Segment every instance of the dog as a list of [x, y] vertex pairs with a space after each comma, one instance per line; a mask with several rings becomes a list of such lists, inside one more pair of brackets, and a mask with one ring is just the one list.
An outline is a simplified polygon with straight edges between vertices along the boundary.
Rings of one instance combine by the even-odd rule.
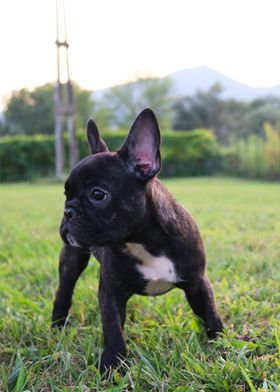
[[197, 226], [191, 214], [178, 203], [156, 176], [161, 168], [160, 141], [160, 132], [157, 120], [151, 109], [144, 109], [134, 122], [124, 143], [117, 152], [110, 152], [101, 137], [94, 121], [90, 119], [87, 125], [87, 137], [92, 154], [79, 162], [72, 170], [65, 184], [66, 201], [60, 232], [64, 245], [61, 252], [59, 266], [59, 285], [55, 298], [52, 316], [52, 325], [60, 327], [65, 324], [71, 304], [74, 288], [78, 278], [86, 267], [92, 252], [101, 265], [99, 288], [99, 300], [104, 336], [104, 350], [101, 355], [100, 368], [101, 373], [119, 366], [122, 359], [126, 358], [126, 346], [123, 333], [127, 300], [134, 294], [153, 296], [163, 294], [174, 288], [179, 288], [183, 290], [192, 309], [204, 322], [209, 338], [215, 338], [223, 331], [223, 324], [217, 312], [212, 288], [206, 273], [206, 257], [202, 240]]

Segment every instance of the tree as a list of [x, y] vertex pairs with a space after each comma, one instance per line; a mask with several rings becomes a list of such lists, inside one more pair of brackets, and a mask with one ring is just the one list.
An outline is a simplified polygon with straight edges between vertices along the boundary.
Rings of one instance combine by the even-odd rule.
[[53, 98], [54, 90], [52, 84], [48, 84], [39, 87], [32, 91], [25, 89], [12, 92], [12, 94], [6, 105], [6, 110], [4, 111], [5, 121], [9, 130], [9, 133], [16, 134], [52, 133], [53, 133], [54, 121], [54, 109]]
[[[4, 112], [4, 121], [6, 129], [5, 133], [12, 134], [33, 134], [37, 133], [46, 134], [52, 134], [54, 131], [54, 84], [50, 83], [40, 86], [31, 91], [27, 89], [23, 89], [12, 92], [11, 96], [6, 103], [6, 108]], [[74, 102], [76, 113], [76, 126], [84, 128], [87, 120], [92, 115], [93, 107], [93, 103], [91, 99], [91, 92], [80, 87], [75, 83], [73, 84], [74, 96]]]
[[219, 84], [215, 84], [206, 92], [200, 90], [193, 96], [188, 96], [184, 98], [180, 98], [173, 107], [174, 111], [174, 119], [173, 126], [175, 130], [191, 130], [195, 128], [208, 128], [214, 131], [219, 141], [226, 144], [231, 138], [233, 134], [243, 128], [244, 124], [244, 117], [247, 107], [245, 103], [233, 100], [224, 100], [221, 98], [222, 88]]
[[172, 84], [169, 78], [157, 78], [148, 77], [144, 78], [139, 78], [134, 82], [112, 88], [107, 92], [104, 95], [100, 102], [96, 105], [95, 116], [98, 123], [107, 121], [106, 127], [115, 128], [126, 128], [133, 122], [135, 118], [144, 108], [149, 107], [154, 109], [158, 118], [162, 128], [167, 128], [170, 126], [171, 96], [171, 90]]
[[74, 84], [72, 81], [74, 96], [75, 117], [76, 125], [77, 129], [85, 129], [86, 125], [87, 122], [90, 117], [92, 117], [94, 108], [94, 102], [92, 96], [92, 92], [89, 90], [81, 88], [78, 84], [74, 82]]
[[4, 118], [3, 114], [0, 113], [0, 136], [5, 135], [8, 133], [8, 129]]
[[274, 127], [280, 124], [280, 99], [275, 97], [268, 97], [264, 99], [263, 98], [252, 101], [249, 106], [249, 110], [246, 112], [245, 121], [245, 126], [247, 133], [254, 133], [263, 137], [265, 136], [264, 129], [264, 124], [267, 123], [271, 124]]
[[248, 110], [248, 103], [239, 101], [232, 99], [222, 101], [222, 109], [219, 126], [217, 128], [216, 133], [219, 140], [223, 143], [229, 143], [233, 141], [237, 137], [244, 136], [246, 128], [245, 123], [245, 116]]
[[220, 97], [222, 90], [221, 86], [219, 84], [215, 84], [206, 92], [199, 90], [197, 91], [195, 96], [188, 96], [184, 98], [180, 98], [174, 105], [175, 116], [173, 125], [175, 129], [188, 130], [201, 127], [210, 128], [216, 128], [220, 124], [220, 120], [222, 108]]
[[94, 116], [94, 119], [97, 123], [99, 128], [103, 130], [106, 129], [114, 127], [114, 120], [115, 116], [110, 107], [103, 100], [96, 103], [95, 103], [93, 112]]

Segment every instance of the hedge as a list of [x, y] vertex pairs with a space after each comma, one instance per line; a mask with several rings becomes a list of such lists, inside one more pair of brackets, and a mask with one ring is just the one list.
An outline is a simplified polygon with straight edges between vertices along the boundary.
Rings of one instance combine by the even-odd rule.
[[264, 126], [264, 137], [262, 137], [252, 134], [245, 139], [238, 139], [230, 146], [223, 149], [222, 170], [227, 174], [233, 175], [241, 177], [261, 179], [272, 180], [280, 180], [280, 130], [266, 123]]
[[[161, 176], [167, 177], [174, 176], [186, 176], [209, 175], [214, 173], [220, 167], [221, 153], [220, 149], [211, 131], [202, 129], [198, 130], [181, 132], [168, 131], [162, 132], [162, 145], [161, 149], [163, 162], [163, 166]], [[55, 164], [54, 153], [54, 136], [34, 135], [36, 136], [13, 136], [0, 138], [0, 182], [32, 180], [43, 177], [50, 177], [54, 176], [54, 168]], [[123, 131], [107, 131], [101, 135], [111, 150], [114, 151], [120, 147], [127, 133]], [[89, 154], [88, 146], [85, 137], [85, 132], [79, 131], [78, 136], [79, 149], [81, 158]], [[65, 137], [65, 149], [67, 155], [67, 141]]]

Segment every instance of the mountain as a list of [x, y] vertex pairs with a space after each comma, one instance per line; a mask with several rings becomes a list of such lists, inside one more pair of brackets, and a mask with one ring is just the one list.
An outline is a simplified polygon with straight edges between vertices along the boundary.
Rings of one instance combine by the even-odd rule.
[[247, 101], [260, 97], [275, 96], [280, 97], [280, 85], [269, 88], [255, 88], [239, 82], [208, 67], [204, 66], [194, 68], [186, 69], [173, 73], [167, 76], [173, 81], [174, 87], [174, 93], [179, 96], [192, 95], [199, 89], [205, 91], [209, 89], [214, 83], [218, 83], [222, 86], [224, 90], [222, 94], [224, 98], [233, 98], [238, 100]]
[[[193, 68], [181, 70], [167, 75], [173, 82], [173, 93], [175, 97], [191, 95], [194, 95], [198, 89], [206, 92], [213, 84], [218, 83], [223, 87], [223, 91], [221, 95], [225, 98], [231, 98], [242, 101], [250, 101], [257, 98], [271, 96], [280, 97], [280, 85], [269, 88], [255, 88], [239, 82], [212, 69], [206, 66], [202, 66]], [[106, 88], [94, 92], [93, 96], [95, 100], [100, 101], [108, 89]], [[136, 90], [138, 85], [134, 83]]]

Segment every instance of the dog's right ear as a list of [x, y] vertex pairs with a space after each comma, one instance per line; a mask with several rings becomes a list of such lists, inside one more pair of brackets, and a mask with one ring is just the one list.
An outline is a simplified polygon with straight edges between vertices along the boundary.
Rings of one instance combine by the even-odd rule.
[[93, 119], [89, 119], [87, 125], [87, 138], [90, 149], [92, 154], [100, 153], [101, 152], [105, 152], [109, 151], [106, 144], [101, 137], [98, 130], [97, 126], [94, 121]]

